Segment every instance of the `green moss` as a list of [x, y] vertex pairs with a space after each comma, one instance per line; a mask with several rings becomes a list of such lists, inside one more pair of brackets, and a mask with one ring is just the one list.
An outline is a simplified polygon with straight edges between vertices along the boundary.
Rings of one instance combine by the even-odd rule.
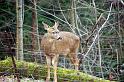
[[[108, 80], [103, 79], [93, 76], [92, 76], [88, 74], [82, 73], [82, 72], [70, 69], [66, 69], [58, 67], [57, 74], [59, 78], [58, 77], [58, 82], [63, 82], [64, 80], [68, 80], [68, 82], [71, 82], [75, 80], [75, 81], [84, 82], [111, 82]], [[44, 65], [40, 65], [36, 63], [31, 63], [23, 61], [16, 61], [16, 64], [19, 74], [24, 77], [32, 77], [32, 76], [36, 79], [45, 79], [47, 74], [47, 67]], [[14, 72], [12, 68], [13, 66], [11, 58], [8, 58], [8, 59], [1, 61], [0, 62], [0, 72], [4, 72], [8, 69], [10, 69], [7, 71], [11, 73]], [[53, 67], [51, 67], [51, 71], [53, 72]], [[51, 73], [51, 77], [53, 77], [53, 73]], [[7, 67], [11, 67], [11, 70], [10, 68], [4, 68]]]

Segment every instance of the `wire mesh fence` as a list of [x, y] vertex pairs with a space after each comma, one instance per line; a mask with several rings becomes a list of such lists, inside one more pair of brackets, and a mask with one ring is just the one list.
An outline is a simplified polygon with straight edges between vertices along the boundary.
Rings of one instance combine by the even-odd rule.
[[[122, 70], [123, 70], [121, 66], [123, 63], [119, 61], [124, 59], [122, 55], [120, 55], [120, 47], [118, 42], [119, 38], [119, 37], [110, 36], [112, 37], [104, 36], [102, 36], [104, 37], [100, 37], [100, 40], [97, 40], [91, 49], [88, 53], [88, 55], [84, 58], [85, 53], [78, 53], [78, 58], [80, 59], [80, 63], [79, 70], [87, 74], [94, 75], [92, 76], [100, 77], [106, 79], [112, 80], [119, 81], [123, 82], [123, 76]], [[39, 51], [32, 51], [32, 48], [30, 44], [24, 44], [24, 61], [30, 62], [34, 62], [34, 64], [39, 65], [39, 64], [44, 65], [46, 64], [46, 60], [44, 55], [43, 52]], [[12, 41], [13, 37], [8, 37], [12, 34], [6, 32], [3, 32], [4, 39], [2, 36], [1, 41], [1, 51], [0, 49], [1, 55], [1, 61], [9, 56], [11, 57], [11, 55], [15, 56], [15, 50], [12, 49], [15, 49], [15, 45]], [[21, 79], [22, 82], [29, 81], [31, 82], [31, 78], [33, 81], [39, 82], [37, 81], [41, 82], [44, 80], [35, 80], [39, 73], [33, 73], [38, 71], [33, 69], [32, 68], [27, 68], [22, 65], [24, 62], [22, 64], [21, 62], [18, 68], [18, 74]], [[5, 66], [0, 63], [1, 64], [0, 67], [2, 68], [0, 74], [1, 78], [0, 80], [4, 82], [15, 82], [14, 80], [18, 78], [14, 78], [15, 73], [14, 70], [13, 63], [9, 63], [11, 62], [9, 60], [8, 65], [6, 61], [5, 63], [7, 64]], [[74, 65], [71, 64], [69, 58], [64, 56], [60, 56], [59, 59], [58, 67], [60, 67], [68, 69], [74, 69]], [[33, 71], [35, 71], [31, 73], [33, 74], [28, 74], [28, 72], [29, 70]], [[41, 68], [38, 70], [42, 71], [45, 70]], [[25, 65], [28, 67], [29, 65], [30, 64], [23, 64]], [[39, 76], [44, 78], [47, 76]], [[9, 34], [9, 36], [5, 37], [5, 35], [7, 35]], [[89, 42], [88, 44], [92, 44], [92, 41], [91, 43]], [[10, 46], [10, 44], [14, 45], [14, 46]], [[18, 63], [15, 64], [18, 66]], [[66, 78], [62, 78], [60, 79], [64, 79]], [[88, 51], [85, 49], [84, 49], [84, 50]], [[50, 73], [53, 74], [53, 72]], [[100, 49], [99, 47], [100, 45]], [[51, 78], [53, 78], [52, 76]], [[120, 78], [121, 76], [122, 78]], [[88, 50], [88, 47], [87, 48]], [[123, 47], [122, 48], [123, 50]]]

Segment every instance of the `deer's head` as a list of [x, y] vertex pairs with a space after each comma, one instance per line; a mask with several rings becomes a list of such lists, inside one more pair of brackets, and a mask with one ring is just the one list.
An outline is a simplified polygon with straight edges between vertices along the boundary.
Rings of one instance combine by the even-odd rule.
[[55, 22], [54, 26], [50, 27], [50, 26], [44, 23], [43, 23], [45, 31], [46, 29], [48, 34], [52, 39], [54, 39], [58, 40], [63, 38], [60, 37], [60, 33], [59, 35], [60, 31], [58, 29], [59, 23], [57, 22]]

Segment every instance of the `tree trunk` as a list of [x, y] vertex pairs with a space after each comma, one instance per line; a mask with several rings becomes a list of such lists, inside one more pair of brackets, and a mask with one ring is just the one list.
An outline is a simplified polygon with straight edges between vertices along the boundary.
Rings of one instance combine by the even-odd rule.
[[[32, 8], [32, 51], [35, 53], [35, 52], [39, 52], [40, 50], [40, 45], [39, 38], [38, 25], [37, 13], [36, 4], [36, 0], [32, 0], [33, 5]], [[35, 55], [36, 54], [34, 54], [34, 55]], [[35, 58], [35, 60], [36, 60], [36, 59]]]
[[17, 19], [17, 23], [16, 36], [16, 55], [18, 60], [23, 60], [24, 59], [23, 56], [23, 10], [22, 6], [23, 8], [22, 4], [23, 6], [23, 1], [21, 0], [16, 0], [16, 7]]
[[72, 0], [71, 3], [71, 10], [70, 12], [71, 16], [71, 20], [72, 28], [73, 30], [76, 26], [77, 28], [76, 21], [77, 21], [76, 18], [76, 7], [75, 0]]

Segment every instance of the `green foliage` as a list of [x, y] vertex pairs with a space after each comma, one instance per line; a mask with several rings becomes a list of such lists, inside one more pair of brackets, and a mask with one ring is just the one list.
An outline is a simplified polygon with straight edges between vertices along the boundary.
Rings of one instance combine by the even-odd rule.
[[[96, 77], [80, 72], [75, 70], [69, 69], [59, 68], [59, 66], [57, 71], [58, 77], [58, 82], [63, 82], [63, 80], [68, 80], [68, 82], [71, 82], [75, 80], [77, 81], [84, 82], [92, 82], [90, 81], [95, 82], [109, 82], [111, 81], [107, 80]], [[48, 68], [44, 65], [40, 65], [36, 63], [27, 62], [23, 61], [17, 61], [16, 59], [16, 65], [19, 72], [22, 76], [23, 77], [28, 77], [26, 78], [34, 76], [33, 77], [36, 79], [44, 79], [46, 78], [47, 70], [46, 68]], [[6, 60], [0, 61], [0, 72], [7, 72], [11, 73], [15, 71], [12, 69], [13, 66], [11, 58], [7, 58]], [[51, 67], [52, 72], [53, 72], [53, 67]], [[53, 73], [50, 73], [52, 74], [51, 77], [52, 75], [53, 77]]]

